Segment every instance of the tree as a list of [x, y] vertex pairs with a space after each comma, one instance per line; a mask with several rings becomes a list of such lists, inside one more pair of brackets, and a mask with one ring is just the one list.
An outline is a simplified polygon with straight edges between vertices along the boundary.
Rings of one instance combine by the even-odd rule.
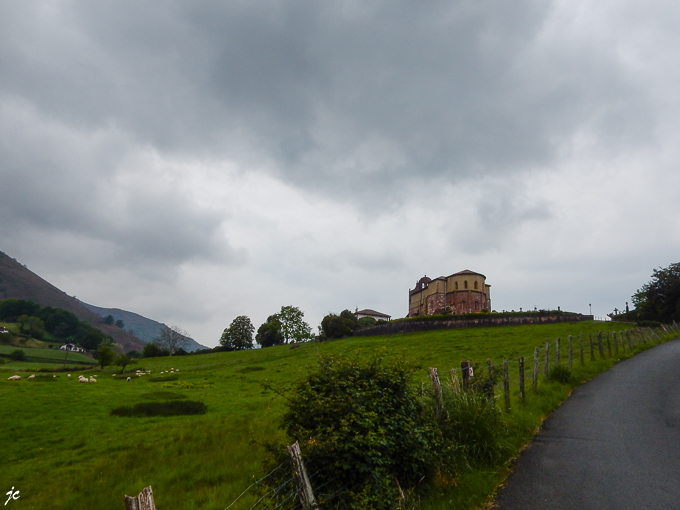
[[172, 326], [170, 327], [163, 325], [160, 331], [159, 336], [155, 341], [156, 344], [163, 349], [169, 351], [170, 355], [174, 354], [179, 348], [185, 347], [188, 343], [189, 338], [188, 337], [189, 333], [176, 326]]
[[160, 346], [155, 343], [149, 343], [144, 346], [143, 352], [143, 356], [146, 358], [165, 356], [169, 356], [170, 352], [161, 348]]
[[10, 359], [14, 361], [24, 361], [26, 360], [26, 356], [23, 350], [18, 349], [13, 351], [10, 355]]
[[680, 320], [680, 263], [673, 263], [667, 267], [653, 270], [652, 281], [646, 284], [631, 297], [636, 309], [639, 320], [652, 320], [662, 322], [670, 322], [674, 320]]
[[118, 328], [123, 329], [124, 329], [124, 321], [121, 319], [119, 319], [115, 321], [115, 324]]
[[267, 321], [260, 326], [257, 331], [256, 340], [262, 347], [266, 347], [283, 344], [286, 341], [281, 328], [281, 323], [278, 319], [276, 314], [268, 317]]
[[114, 362], [116, 355], [114, 351], [111, 346], [107, 345], [101, 345], [96, 352], [97, 356], [96, 357], [102, 370], [106, 366], [110, 365]]
[[112, 315], [108, 315], [103, 318], [103, 323], [107, 325], [113, 325], [114, 323], [114, 318]]
[[21, 332], [39, 339], [44, 335], [44, 322], [40, 318], [33, 316], [22, 315], [17, 318], [17, 322], [20, 324], [20, 330]]
[[353, 335], [354, 330], [358, 329], [359, 324], [355, 314], [348, 310], [343, 310], [340, 315], [329, 314], [324, 317], [321, 322], [321, 329], [322, 333], [326, 338], [331, 339], [341, 338]]
[[282, 306], [281, 311], [275, 316], [281, 324], [281, 329], [286, 343], [307, 341], [312, 339], [311, 327], [303, 320], [304, 314], [299, 308], [292, 306]]
[[248, 317], [243, 315], [235, 318], [232, 322], [229, 327], [224, 330], [219, 343], [228, 350], [237, 350], [252, 349], [253, 345], [253, 339], [254, 327]]
[[128, 354], [121, 354], [115, 357], [115, 365], [120, 366], [122, 369], [121, 373], [124, 373], [125, 367], [129, 365], [133, 364], [138, 361]]

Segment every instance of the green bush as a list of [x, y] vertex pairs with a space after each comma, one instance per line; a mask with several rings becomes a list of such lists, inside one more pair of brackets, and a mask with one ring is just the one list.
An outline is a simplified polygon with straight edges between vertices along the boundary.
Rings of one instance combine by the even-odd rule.
[[168, 416], [189, 415], [204, 414], [207, 409], [205, 404], [201, 402], [185, 400], [174, 400], [166, 402], [151, 402], [139, 403], [131, 407], [127, 406], [123, 406], [116, 408], [111, 411], [111, 415], [116, 416], [132, 417], [139, 416], [145, 417], [160, 416]]
[[555, 365], [550, 368], [548, 375], [548, 379], [564, 384], [571, 384], [575, 381], [571, 370], [568, 366], [564, 365]]
[[[431, 479], [436, 467], [436, 454], [439, 444], [439, 433], [431, 415], [410, 385], [414, 367], [402, 359], [388, 365], [378, 356], [362, 364], [358, 358], [351, 359], [329, 356], [320, 358], [318, 368], [297, 384], [288, 399], [288, 409], [283, 418], [283, 426], [291, 440], [299, 442], [308, 471], [312, 474], [314, 486], [321, 488], [316, 497], [325, 501], [324, 507], [338, 509], [391, 509], [399, 501], [400, 488], [408, 492], [418, 491], [427, 485], [421, 482]], [[270, 447], [272, 451], [279, 452], [275, 462], [280, 462], [285, 455], [282, 448]], [[282, 480], [271, 480], [272, 484], [280, 484]]]
[[10, 358], [14, 361], [24, 361], [26, 360], [26, 356], [23, 350], [17, 349], [18, 350], [14, 350], [10, 355]]

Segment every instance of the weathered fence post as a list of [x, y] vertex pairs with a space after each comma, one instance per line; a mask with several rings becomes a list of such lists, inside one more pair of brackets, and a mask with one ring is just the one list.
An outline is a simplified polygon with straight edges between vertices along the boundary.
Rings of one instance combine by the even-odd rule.
[[286, 447], [290, 457], [294, 478], [295, 476], [298, 491], [298, 495], [303, 509], [316, 509], [318, 507], [301, 455], [299, 444], [296, 440], [294, 444]]
[[129, 496], [125, 495], [124, 498], [125, 506], [126, 510], [156, 510], [156, 508], [153, 497], [151, 486], [145, 488], [140, 492], [138, 496], [134, 497]]
[[617, 333], [615, 332], [613, 332], [613, 339], [615, 355], [618, 357], [619, 351], [618, 344]]
[[629, 352], [632, 352], [632, 342], [631, 337], [634, 335], [630, 334], [630, 331], [628, 330], [626, 330], [626, 336], [628, 347]]
[[461, 384], [460, 380], [457, 376], [457, 370], [455, 369], [451, 369], [450, 374], [451, 372], [451, 377], [453, 389], [454, 393], [459, 394], [461, 391]]
[[438, 374], [438, 371], [436, 367], [429, 367], [429, 375], [430, 377], [434, 395], [437, 408], [437, 413], [440, 418], [443, 410], [443, 398], [441, 385]]
[[524, 357], [520, 356], [518, 362], [519, 360], [519, 383], [520, 397], [523, 401], [525, 400], [524, 377]]
[[509, 410], [510, 406], [509, 382], [508, 365], [507, 358], [504, 358], [503, 361], [504, 383], [504, 388], [505, 404], [506, 410]]
[[470, 376], [469, 371], [470, 365], [469, 361], [462, 361], [461, 364], [463, 383], [463, 387], [466, 391], [468, 389], [470, 381], [469, 382]]
[[597, 332], [598, 346], [600, 356], [600, 360], [604, 358], [604, 352], [602, 336], [602, 333], [603, 332], [599, 331]]
[[625, 331], [621, 331], [620, 330], [619, 335], [621, 339], [621, 344], [624, 355], [626, 352], [626, 342], [627, 334], [625, 338], [623, 334], [627, 332]]
[[591, 361], [594, 361], [595, 359], [594, 350], [594, 346], [593, 342], [592, 333], [589, 333], [590, 349], [590, 355]]
[[544, 370], [544, 377], [546, 378], [548, 377], [549, 367], [549, 352], [550, 342], [546, 340], [545, 349]]
[[556, 365], [559, 365], [560, 363], [560, 345], [561, 341], [559, 337], [556, 340], [556, 353], [555, 357]]
[[534, 355], [533, 377], [533, 386], [534, 390], [537, 389], [538, 378], [539, 366], [539, 348], [535, 346]]
[[572, 335], [568, 335], [568, 362], [569, 368], [572, 368], [573, 364], [573, 346]]
[[489, 357], [487, 360], [488, 374], [488, 378], [489, 380], [488, 385], [489, 389], [488, 392], [490, 397], [493, 398], [494, 396], [494, 387], [493, 368], [492, 361]]
[[611, 358], [612, 354], [611, 344], [610, 337], [610, 332], [607, 332], [607, 337], [606, 335], [607, 341], [608, 356]]
[[583, 367], [584, 365], [584, 351], [582, 339], [582, 333], [580, 333], [579, 336], [579, 352], [580, 362]]

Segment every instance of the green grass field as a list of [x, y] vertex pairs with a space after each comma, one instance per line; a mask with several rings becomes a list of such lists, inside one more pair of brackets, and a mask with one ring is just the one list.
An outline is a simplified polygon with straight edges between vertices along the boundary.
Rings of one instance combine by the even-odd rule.
[[[562, 359], [566, 362], [566, 336], [584, 334], [584, 345], [589, 333], [625, 329], [625, 324], [589, 322], [585, 323], [438, 331], [389, 336], [367, 337], [249, 351], [190, 356], [143, 359], [127, 373], [143, 367], [153, 373], [127, 382], [117, 369], [73, 371], [71, 380], [63, 373], [38, 375], [34, 380], [6, 381], [18, 366], [0, 364], [0, 429], [3, 433], [0, 491], [20, 490], [20, 500], [9, 504], [23, 509], [83, 509], [122, 510], [124, 494], [134, 495], [151, 484], [158, 509], [224, 509], [261, 474], [264, 453], [258, 442], [285, 439], [277, 427], [285, 399], [264, 391], [261, 383], [266, 380], [282, 390], [303, 376], [308, 367], [314, 365], [320, 354], [370, 355], [382, 348], [387, 359], [404, 354], [420, 366], [413, 384], [429, 384], [427, 368], [434, 365], [443, 373], [468, 359], [485, 366], [487, 357], [499, 365], [504, 358], [531, 357], [534, 347], [542, 347], [545, 341], [562, 337]], [[537, 392], [529, 389], [526, 404], [513, 404], [509, 414], [518, 450], [535, 432], [542, 418], [568, 395], [570, 388], [554, 383], [542, 383]], [[470, 508], [482, 503], [503, 474], [505, 467], [490, 472], [461, 474], [455, 486], [439, 491], [422, 508]], [[110, 416], [113, 408], [169, 398], [168, 393], [208, 405], [206, 415], [143, 418]], [[582, 381], [615, 363], [612, 358], [588, 363], [576, 373]], [[99, 382], [83, 384], [75, 380], [78, 374], [96, 374]], [[250, 508], [254, 496], [248, 493], [233, 508]], [[517, 401], [517, 388], [513, 383], [513, 402]], [[173, 368], [180, 372], [160, 374]]]

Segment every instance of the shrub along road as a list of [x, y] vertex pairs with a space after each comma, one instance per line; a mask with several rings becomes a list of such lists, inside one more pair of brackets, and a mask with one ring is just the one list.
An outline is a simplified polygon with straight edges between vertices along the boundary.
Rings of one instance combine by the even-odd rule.
[[499, 492], [495, 502], [501, 510], [564, 509], [576, 510], [595, 509], [661, 509], [680, 508], [680, 337], [652, 348], [618, 364], [577, 389], [544, 423], [542, 430], [519, 458], [516, 468]]

